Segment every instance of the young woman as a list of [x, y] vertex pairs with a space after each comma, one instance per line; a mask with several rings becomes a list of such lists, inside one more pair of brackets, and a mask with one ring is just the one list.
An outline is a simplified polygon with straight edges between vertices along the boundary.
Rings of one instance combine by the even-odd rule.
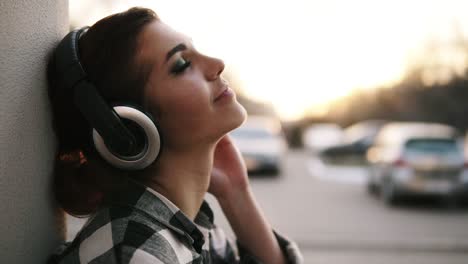
[[[62, 246], [51, 258], [51, 263], [301, 263], [301, 256], [295, 244], [274, 232], [262, 213], [250, 188], [245, 166], [239, 153], [227, 133], [241, 125], [246, 117], [246, 111], [236, 100], [235, 94], [221, 76], [224, 66], [223, 61], [202, 54], [195, 49], [191, 39], [163, 23], [151, 9], [134, 8], [104, 18], [88, 29], [82, 29], [71, 33], [61, 42], [49, 64], [49, 92], [54, 118], [54, 129], [59, 141], [54, 172], [54, 185], [55, 197], [64, 210], [73, 215], [90, 215], [89, 219], [73, 241]], [[219, 202], [237, 238], [237, 243], [231, 243], [213, 223], [213, 213], [204, 199], [206, 192], [213, 194]], [[132, 122], [123, 108], [114, 107], [113, 118], [120, 115], [124, 129], [116, 129], [97, 97], [102, 98], [110, 109], [115, 106], [129, 106], [142, 112], [146, 117]], [[139, 158], [129, 158], [130, 162], [121, 162], [120, 158], [142, 156], [131, 151], [142, 147], [144, 153], [149, 153], [150, 159], [141, 163]], [[133, 142], [127, 144], [114, 136], [120, 133], [130, 133]], [[140, 125], [149, 120], [155, 129]]]

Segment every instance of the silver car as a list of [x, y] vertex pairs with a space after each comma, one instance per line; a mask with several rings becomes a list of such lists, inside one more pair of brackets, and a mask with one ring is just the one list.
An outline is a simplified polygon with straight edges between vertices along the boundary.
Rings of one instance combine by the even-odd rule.
[[230, 134], [234, 142], [242, 154], [249, 172], [271, 172], [276, 176], [281, 170], [282, 165], [287, 149], [287, 143], [282, 131], [280, 122], [276, 119], [272, 117], [260, 116], [249, 116], [245, 123], [240, 127], [232, 131]]
[[394, 204], [401, 196], [418, 195], [437, 195], [449, 197], [455, 197], [466, 194], [468, 183], [468, 171], [464, 161], [463, 140], [459, 137], [455, 129], [444, 124], [403, 122], [401, 123], [390, 123], [384, 126], [378, 135], [374, 146], [367, 151], [367, 159], [370, 165], [367, 187], [371, 193], [379, 193], [383, 201], [388, 204]]

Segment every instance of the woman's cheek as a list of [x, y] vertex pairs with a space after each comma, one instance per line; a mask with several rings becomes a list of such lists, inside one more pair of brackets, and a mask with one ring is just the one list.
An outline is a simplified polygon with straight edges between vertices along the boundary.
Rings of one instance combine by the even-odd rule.
[[177, 110], [189, 115], [193, 115], [200, 112], [206, 111], [208, 109], [210, 102], [210, 96], [209, 92], [207, 88], [200, 85], [202, 81], [197, 79], [191, 78], [186, 82], [181, 85], [177, 91], [178, 92], [176, 98], [177, 103], [175, 103]]

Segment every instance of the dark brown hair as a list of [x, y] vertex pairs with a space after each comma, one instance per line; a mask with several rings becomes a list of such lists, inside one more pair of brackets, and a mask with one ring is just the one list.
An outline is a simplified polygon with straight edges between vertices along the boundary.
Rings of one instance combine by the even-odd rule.
[[[57, 72], [52, 57], [48, 66], [49, 96], [52, 108], [53, 120], [53, 128], [58, 141], [54, 166], [54, 194], [60, 206], [68, 213], [77, 216], [86, 216], [98, 209], [101, 204], [106, 193], [119, 187], [125, 180], [125, 172], [111, 167], [98, 154], [92, 145], [91, 134], [92, 129], [74, 104], [71, 91], [64, 88], [62, 77]], [[109, 104], [121, 102], [142, 106], [144, 86], [149, 74], [149, 66], [136, 60], [139, 36], [143, 28], [152, 21], [159, 20], [154, 11], [144, 8], [132, 8], [124, 12], [111, 15], [94, 24], [79, 41], [80, 61], [89, 79], [97, 88], [100, 94]]]

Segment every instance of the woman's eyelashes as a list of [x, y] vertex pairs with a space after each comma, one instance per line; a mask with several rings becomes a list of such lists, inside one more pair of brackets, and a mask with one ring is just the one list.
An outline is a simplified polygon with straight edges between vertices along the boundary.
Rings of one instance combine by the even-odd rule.
[[175, 75], [182, 73], [183, 71], [191, 65], [191, 61], [185, 59], [181, 57], [182, 58], [178, 58], [172, 67], [171, 66], [170, 72]]

